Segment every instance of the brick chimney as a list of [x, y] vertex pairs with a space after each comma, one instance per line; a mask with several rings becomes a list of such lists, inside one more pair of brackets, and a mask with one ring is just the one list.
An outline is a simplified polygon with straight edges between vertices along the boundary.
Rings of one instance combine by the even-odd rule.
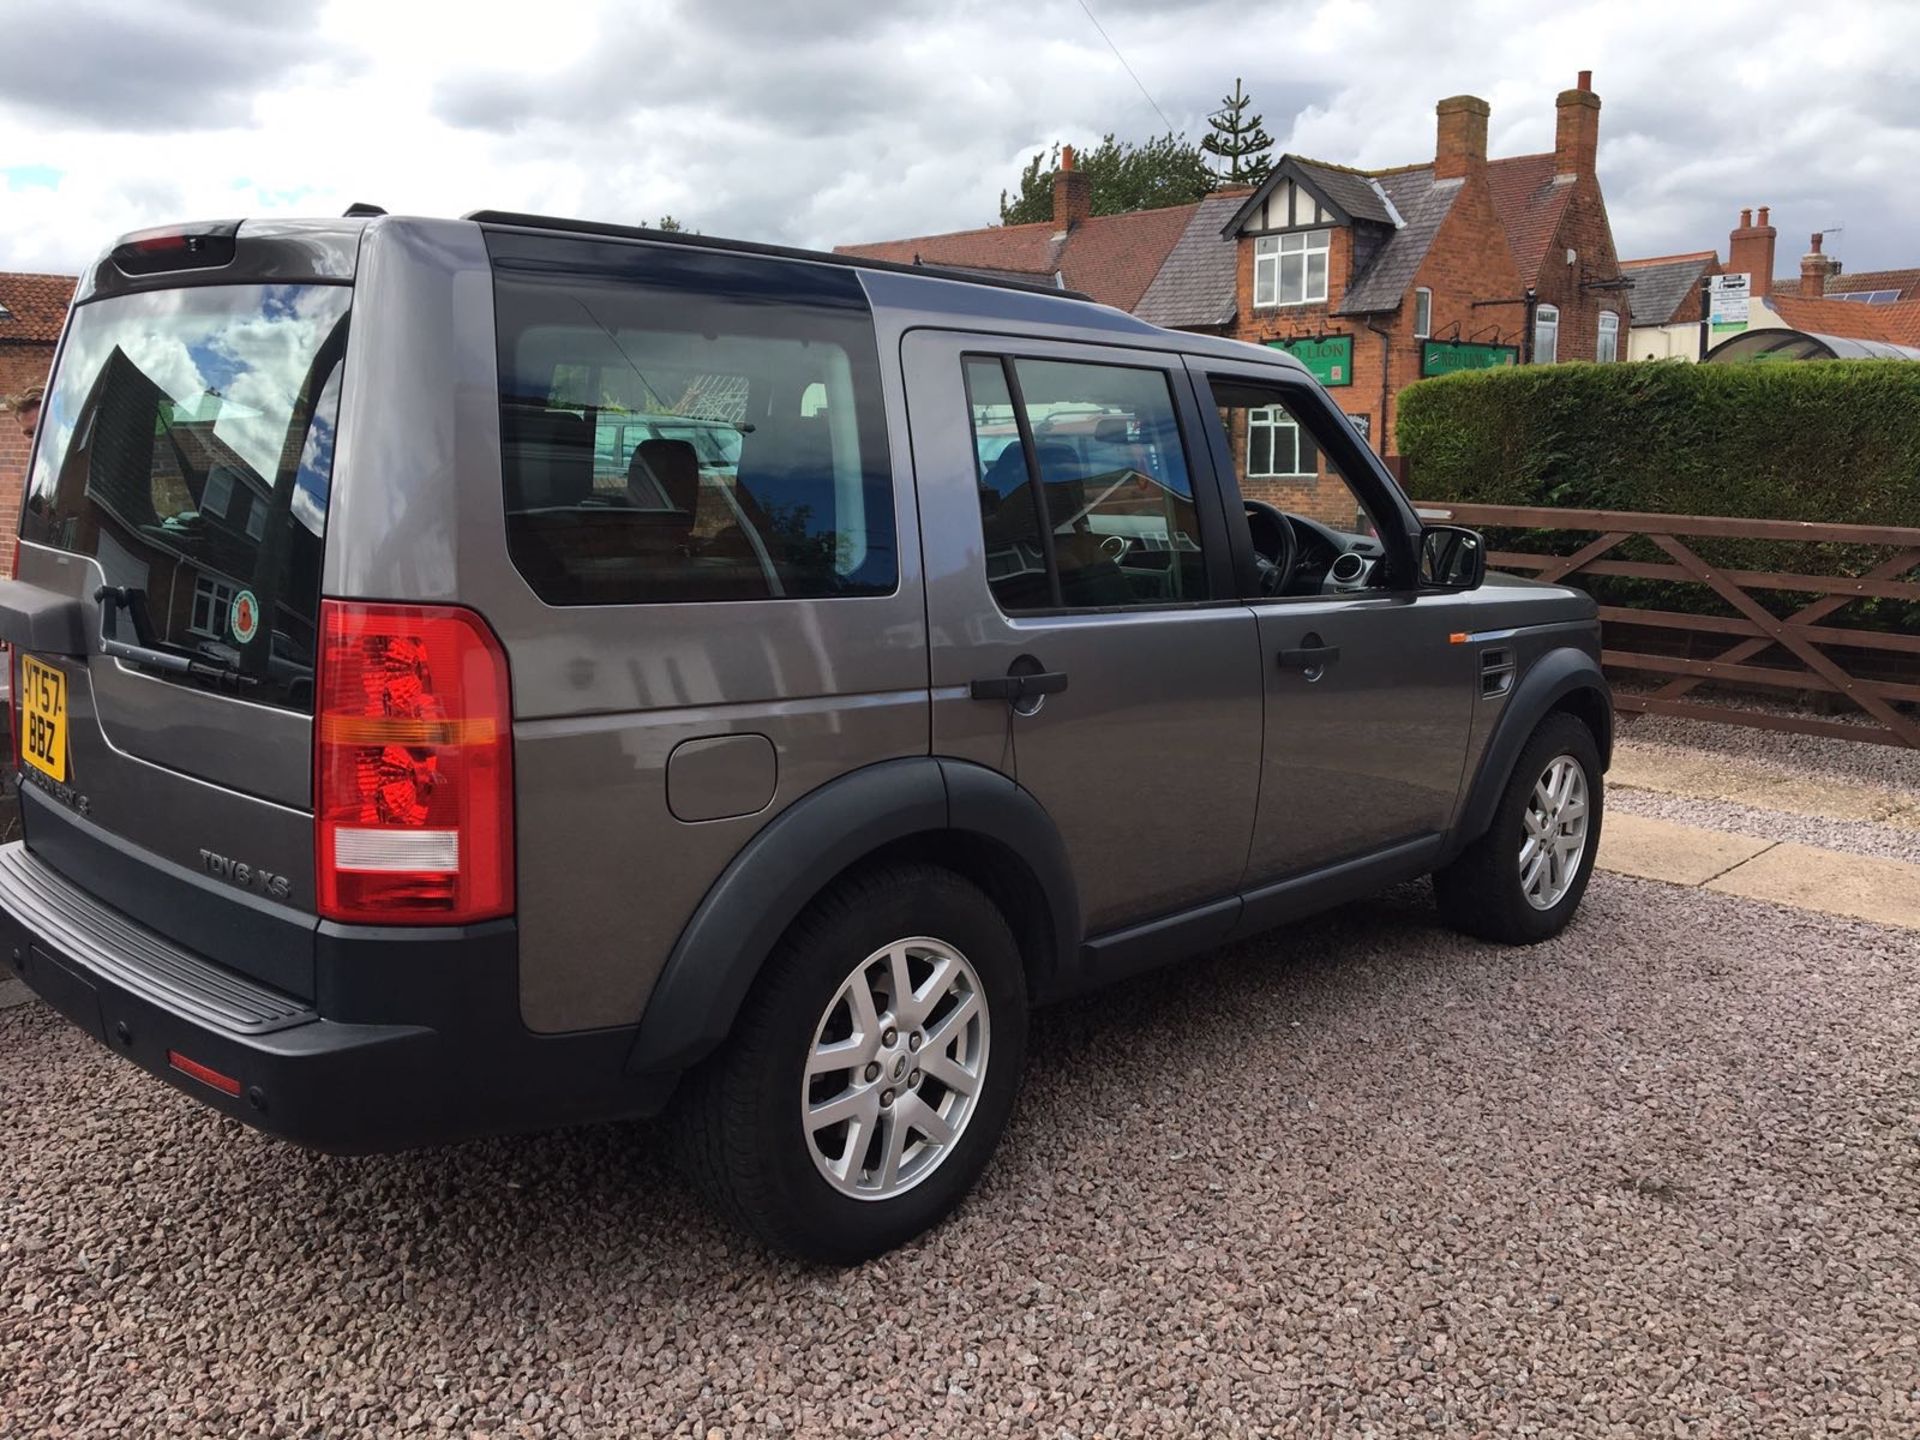
[[1804, 298], [1824, 298], [1828, 276], [1839, 272], [1840, 263], [1822, 252], [1823, 235], [1816, 231], [1810, 238], [1811, 250], [1801, 258], [1800, 296]]
[[1471, 171], [1485, 168], [1487, 156], [1487, 138], [1490, 107], [1486, 101], [1470, 95], [1460, 95], [1440, 100], [1436, 106], [1437, 134], [1434, 174], [1436, 179], [1459, 179]]
[[1731, 273], [1747, 273], [1751, 275], [1750, 295], [1756, 299], [1769, 295], [1775, 260], [1775, 244], [1778, 231], [1769, 223], [1770, 207], [1759, 207], [1757, 225], [1749, 208], [1742, 208], [1739, 225], [1730, 232], [1727, 270]]
[[1057, 229], [1064, 230], [1090, 217], [1092, 212], [1091, 180], [1085, 173], [1074, 169], [1075, 153], [1071, 146], [1062, 146], [1059, 167], [1053, 178], [1053, 197], [1054, 223]]
[[1556, 101], [1557, 117], [1555, 153], [1557, 174], [1590, 176], [1594, 173], [1601, 101], [1591, 88], [1591, 71], [1579, 71], [1576, 87], [1559, 93]]

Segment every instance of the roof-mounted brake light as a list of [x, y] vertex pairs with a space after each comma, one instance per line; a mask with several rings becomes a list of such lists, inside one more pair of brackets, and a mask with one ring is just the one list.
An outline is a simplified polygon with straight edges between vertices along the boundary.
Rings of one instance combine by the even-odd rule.
[[110, 254], [113, 262], [123, 273], [132, 275], [149, 274], [184, 269], [221, 267], [234, 259], [239, 221], [222, 221], [183, 226], [162, 227], [133, 233], [123, 237]]

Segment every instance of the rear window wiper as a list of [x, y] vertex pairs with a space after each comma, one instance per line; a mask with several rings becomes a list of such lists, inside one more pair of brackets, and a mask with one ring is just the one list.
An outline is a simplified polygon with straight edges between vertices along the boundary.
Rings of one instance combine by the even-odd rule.
[[[101, 651], [143, 666], [235, 687], [258, 685], [260, 678], [228, 665], [159, 648], [155, 645], [144, 590], [134, 586], [101, 586], [93, 593], [102, 610]], [[123, 608], [129, 616], [136, 639], [132, 643], [118, 639], [118, 615]]]

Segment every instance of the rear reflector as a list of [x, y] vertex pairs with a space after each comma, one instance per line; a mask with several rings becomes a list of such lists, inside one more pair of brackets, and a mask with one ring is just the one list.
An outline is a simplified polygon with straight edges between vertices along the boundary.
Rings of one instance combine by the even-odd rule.
[[323, 599], [315, 730], [316, 877], [319, 912], [326, 918], [357, 923], [458, 924], [503, 916], [513, 912], [513, 826], [510, 688], [506, 657], [496, 637], [477, 614], [459, 607], [370, 604]]
[[175, 1051], [168, 1050], [167, 1057], [170, 1067], [231, 1097], [239, 1097], [242, 1086], [238, 1080], [197, 1062]]

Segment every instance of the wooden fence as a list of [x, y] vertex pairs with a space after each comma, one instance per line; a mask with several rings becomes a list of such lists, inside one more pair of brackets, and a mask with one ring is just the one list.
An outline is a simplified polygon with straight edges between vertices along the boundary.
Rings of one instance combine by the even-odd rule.
[[[1920, 657], [1920, 632], [1843, 626], [1834, 619], [1851, 601], [1871, 597], [1920, 603], [1920, 529], [1912, 528], [1424, 501], [1422, 514], [1487, 529], [1549, 530], [1598, 536], [1564, 555], [1493, 550], [1490, 565], [1552, 581], [1595, 575], [1660, 580], [1706, 587], [1735, 613], [1723, 615], [1602, 604], [1604, 661], [1613, 671], [1672, 676], [1651, 693], [1617, 693], [1616, 708], [1920, 749], [1920, 719], [1896, 706], [1920, 702], [1920, 683], [1859, 673], [1863, 657]], [[1686, 540], [1725, 539], [1868, 547], [1889, 552], [1859, 575], [1720, 569], [1703, 558]], [[1708, 681], [1836, 695], [1865, 712], [1869, 724], [1708, 704], [1684, 698]], [[1645, 631], [1678, 631], [1687, 651], [1699, 649], [1699, 637], [1727, 636], [1731, 642], [1707, 657], [1621, 648], [1622, 636]], [[1664, 561], [1611, 558], [1623, 543], [1639, 535], [1669, 557]], [[1755, 593], [1817, 595], [1782, 616], [1762, 603]], [[1777, 650], [1789, 664], [1764, 663]], [[1895, 659], [1895, 668], [1911, 668], [1914, 662]]]

